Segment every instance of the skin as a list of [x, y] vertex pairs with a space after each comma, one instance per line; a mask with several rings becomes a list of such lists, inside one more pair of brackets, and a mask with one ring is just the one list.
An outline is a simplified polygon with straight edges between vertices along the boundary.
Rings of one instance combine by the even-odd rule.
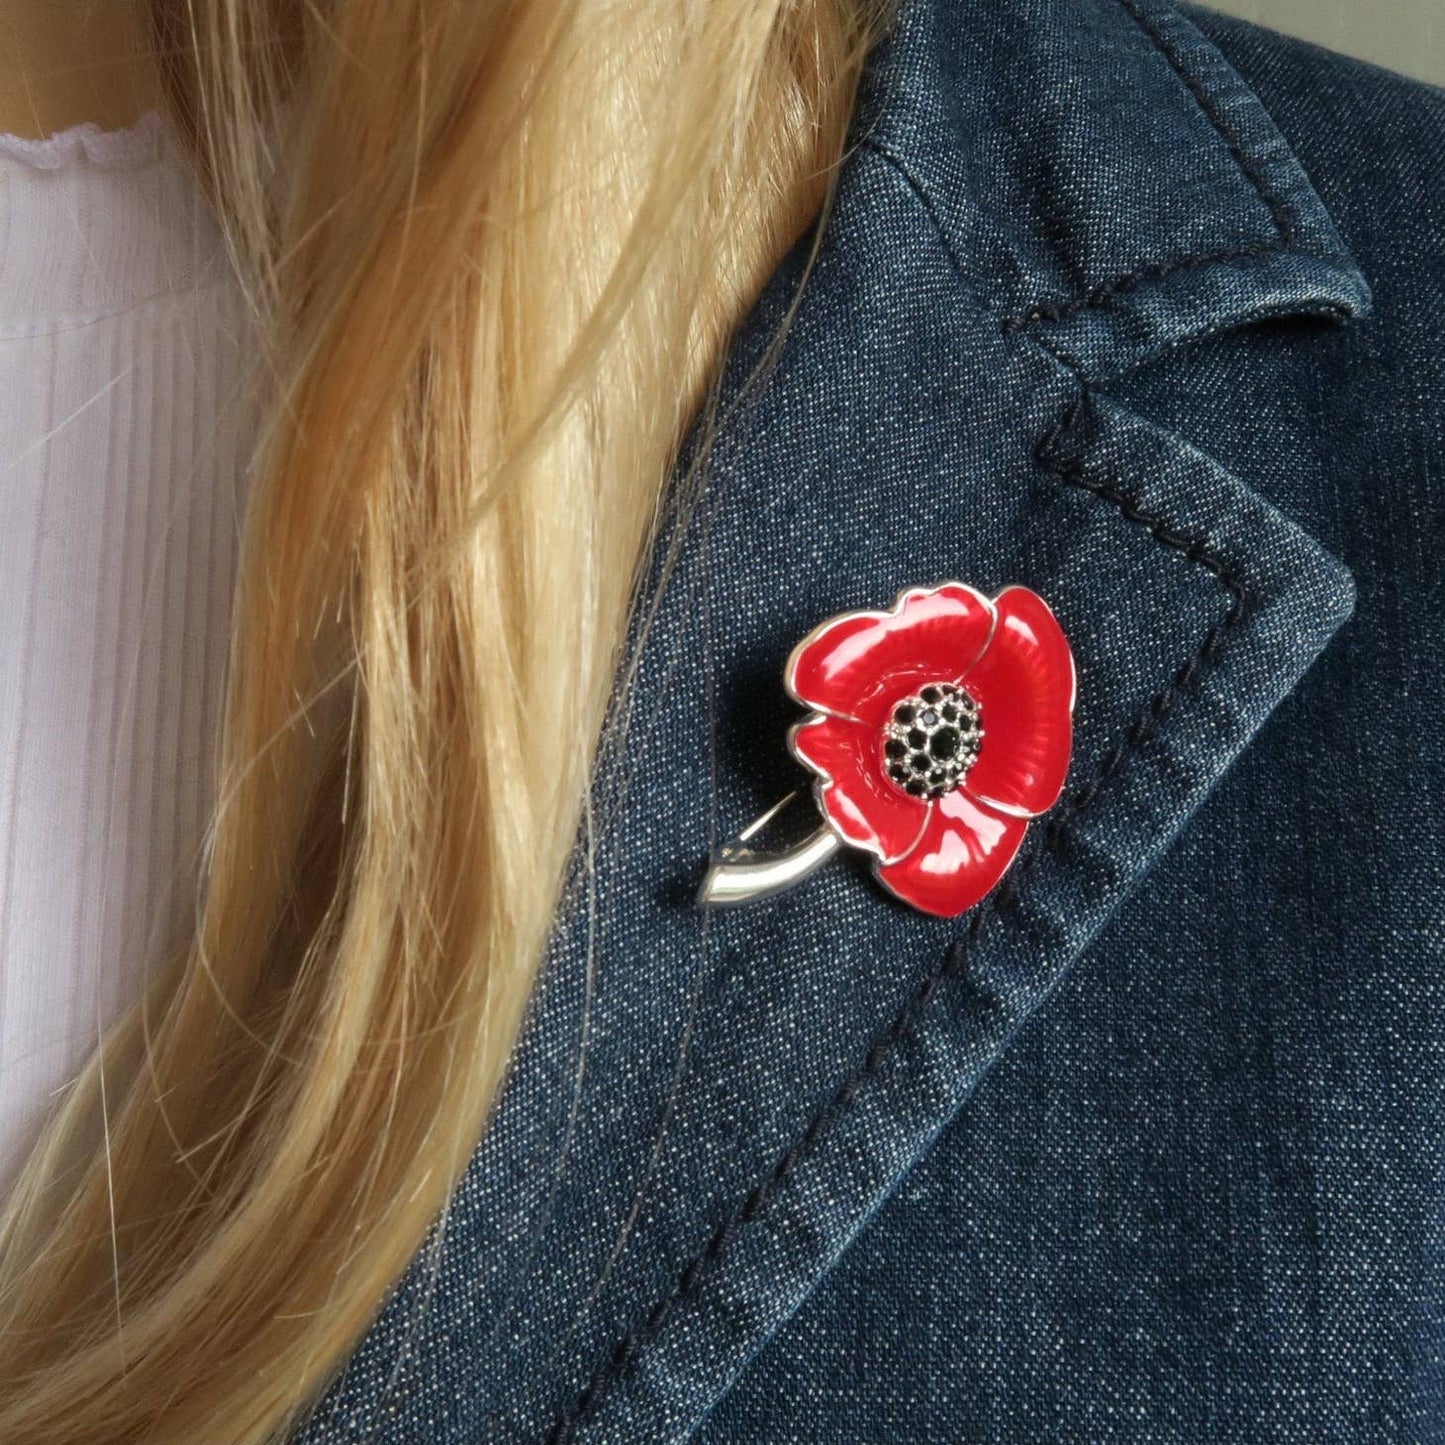
[[157, 82], [147, 54], [150, 45], [144, 0], [0, 0], [0, 132], [38, 139], [86, 121], [110, 130], [131, 126], [158, 103]]

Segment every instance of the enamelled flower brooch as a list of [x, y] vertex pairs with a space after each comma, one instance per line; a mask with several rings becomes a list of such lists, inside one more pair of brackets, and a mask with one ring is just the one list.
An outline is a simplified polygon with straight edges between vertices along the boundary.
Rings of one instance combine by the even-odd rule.
[[1062, 791], [1070, 759], [1076, 679], [1071, 647], [1043, 598], [1023, 586], [1009, 586], [992, 599], [962, 583], [949, 581], [933, 588], [908, 588], [887, 611], [842, 612], [817, 626], [794, 647], [783, 673], [787, 692], [812, 712], [788, 730], [789, 750], [815, 777], [811, 791], [824, 821], [803, 842], [783, 853], [762, 856], [745, 846], [795, 795], [763, 815], [714, 859], [698, 896], [705, 905], [742, 903], [789, 887], [847, 843], [871, 853], [874, 876], [899, 899], [929, 914], [952, 918], [974, 906], [998, 884], [1017, 854], [1030, 821], [1053, 806]]

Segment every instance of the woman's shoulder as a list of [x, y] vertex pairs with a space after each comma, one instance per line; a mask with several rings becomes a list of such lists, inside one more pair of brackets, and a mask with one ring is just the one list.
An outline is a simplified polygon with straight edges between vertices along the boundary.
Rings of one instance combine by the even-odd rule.
[[[1438, 970], [1428, 953], [1442, 893], [1418, 860], [1440, 856], [1436, 797], [1445, 753], [1417, 742], [1438, 715], [1438, 630], [1411, 600], [1436, 586], [1416, 528], [1442, 411], [1399, 359], [1405, 286], [1386, 276], [1368, 206], [1424, 207], [1425, 119], [1392, 141], [1374, 87], [1423, 114], [1434, 93], [1232, 26], [1222, 45], [1166, 0], [906, 0], [861, 89], [857, 133], [802, 293], [796, 251], [740, 332], [707, 477], [653, 563], [615, 756], [643, 762], [596, 845], [585, 906], [563, 918], [501, 1102], [445, 1221], [299, 1439], [522, 1439], [1079, 1439], [1378, 1438], [1380, 1421], [1409, 1423], [1408, 1387], [1375, 1366], [1414, 1349], [1409, 1310], [1376, 1319], [1377, 1279], [1403, 1279], [1433, 1247], [1422, 1174], [1438, 1153]], [[951, 577], [990, 592], [1019, 582], [1049, 601], [1079, 667], [1071, 773], [1058, 809], [1032, 829], [1009, 879], [959, 923], [899, 907], [853, 857], [754, 907], [703, 913], [693, 903], [709, 849], [805, 780], [783, 743], [798, 714], [781, 681], [790, 649], [822, 620]], [[1306, 66], [1340, 76], [1347, 116], [1315, 120]], [[789, 329], [747, 408], [739, 390], [796, 301]], [[1402, 151], [1409, 165], [1375, 173], [1351, 125]], [[1337, 1303], [1346, 1348], [1309, 1330], [1323, 1287]], [[1440, 273], [1421, 222], [1399, 268]], [[1305, 1370], [1312, 1388], [1259, 1390]], [[1271, 1220], [1264, 1246], [1239, 1220]]]

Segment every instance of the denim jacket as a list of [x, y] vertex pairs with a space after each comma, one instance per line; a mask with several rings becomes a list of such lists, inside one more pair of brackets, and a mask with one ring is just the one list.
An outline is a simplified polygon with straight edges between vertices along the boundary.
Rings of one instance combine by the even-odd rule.
[[[626, 783], [598, 799], [580, 886], [569, 893], [495, 1118], [426, 1245], [297, 1439], [306, 1442], [1386, 1442], [1445, 1440], [1445, 462], [1445, 93], [1218, 16], [1156, 0], [904, 0], [892, 32], [870, 57], [834, 209], [785, 343], [761, 386], [742, 387], [795, 295], [807, 240], [788, 255], [731, 345], [721, 428], [704, 484], [659, 543], [618, 733]], [[805, 780], [783, 741], [799, 711], [781, 684], [789, 649], [822, 619], [943, 580], [1034, 589], [1059, 617], [1078, 664], [1074, 752], [1064, 794], [987, 900], [956, 920], [915, 912], [883, 890], [851, 849], [787, 892], [727, 911], [693, 901], [708, 852]]]

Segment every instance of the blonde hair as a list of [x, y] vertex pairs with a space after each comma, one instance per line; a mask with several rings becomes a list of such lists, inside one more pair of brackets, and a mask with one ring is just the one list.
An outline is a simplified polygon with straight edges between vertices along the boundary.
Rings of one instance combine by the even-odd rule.
[[266, 340], [258, 373], [261, 430], [241, 551], [214, 817], [193, 936], [107, 1036], [49, 1125], [0, 1215], [0, 1439], [12, 1441], [263, 1441], [292, 1427], [337, 1371], [416, 1251], [478, 1142], [506, 1068], [572, 857], [662, 491], [691, 420], [708, 414], [727, 337], [785, 251], [826, 207], [862, 61], [887, 20], [877, 0], [373, 0], [151, 0], [171, 104], [225, 224]]

